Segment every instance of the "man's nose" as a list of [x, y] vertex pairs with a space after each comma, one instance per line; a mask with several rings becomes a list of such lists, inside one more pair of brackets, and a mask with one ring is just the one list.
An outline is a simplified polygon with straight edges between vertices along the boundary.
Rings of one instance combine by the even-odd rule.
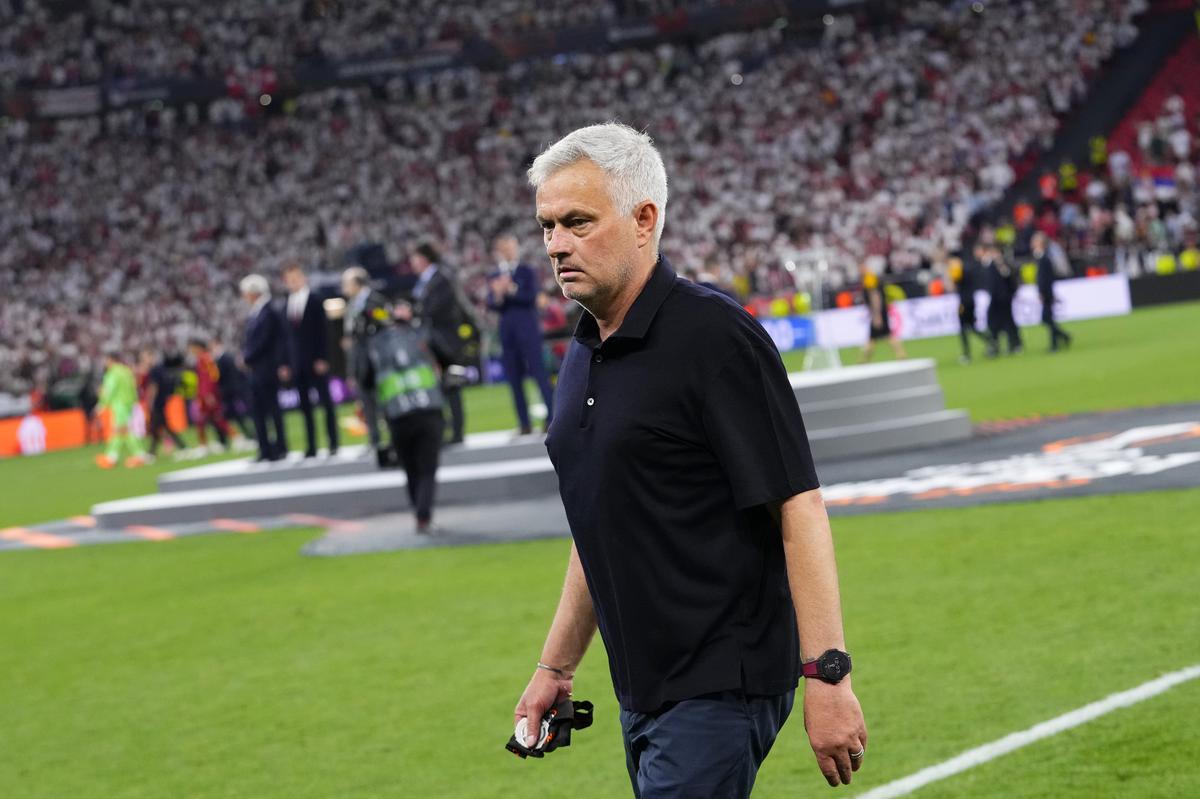
[[572, 252], [569, 232], [562, 226], [555, 226], [552, 231], [546, 243], [546, 249], [548, 254], [552, 260], [557, 260], [569, 256]]

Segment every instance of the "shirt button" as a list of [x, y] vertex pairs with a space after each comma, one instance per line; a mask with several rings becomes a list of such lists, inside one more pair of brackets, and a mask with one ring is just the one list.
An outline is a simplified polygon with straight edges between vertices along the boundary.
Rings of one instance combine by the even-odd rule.
[[601, 353], [598, 352], [594, 354], [593, 361], [596, 363], [600, 363], [603, 361], [603, 357]]
[[589, 397], [587, 400], [587, 404], [588, 406], [592, 406], [596, 403], [595, 402], [594, 398]]

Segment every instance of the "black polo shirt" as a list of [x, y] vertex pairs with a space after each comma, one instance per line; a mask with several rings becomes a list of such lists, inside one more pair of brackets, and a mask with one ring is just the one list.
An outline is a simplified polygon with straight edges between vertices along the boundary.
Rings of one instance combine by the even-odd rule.
[[779, 353], [760, 325], [736, 303], [719, 293], [678, 278], [663, 258], [618, 330], [601, 344], [594, 317], [583, 314], [561, 370], [547, 443], [608, 654], [616, 695], [624, 708], [648, 713], [669, 702], [733, 688], [764, 695], [784, 693], [797, 685], [800, 664], [797, 632], [779, 528], [765, 505], [819, 486], [801, 416]]

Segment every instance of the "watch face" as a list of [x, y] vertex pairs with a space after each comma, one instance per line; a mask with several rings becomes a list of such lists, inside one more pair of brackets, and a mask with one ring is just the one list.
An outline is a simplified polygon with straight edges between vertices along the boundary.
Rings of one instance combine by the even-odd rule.
[[845, 653], [835, 650], [829, 650], [820, 657], [818, 664], [822, 679], [827, 682], [834, 683], [840, 682], [850, 671], [850, 663], [849, 658]]

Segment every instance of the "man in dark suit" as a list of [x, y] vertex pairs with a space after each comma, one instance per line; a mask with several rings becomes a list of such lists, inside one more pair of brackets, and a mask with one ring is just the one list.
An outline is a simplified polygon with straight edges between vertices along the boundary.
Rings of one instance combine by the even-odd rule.
[[1023, 348], [1021, 337], [1013, 315], [1013, 304], [1018, 286], [1016, 272], [1005, 262], [998, 246], [993, 243], [982, 243], [976, 246], [976, 256], [983, 270], [985, 286], [990, 298], [987, 314], [988, 329], [991, 340], [988, 357], [995, 357], [999, 352], [1001, 334], [1007, 339], [1008, 354], [1019, 354]]
[[305, 273], [298, 264], [290, 264], [283, 270], [283, 280], [289, 292], [286, 304], [286, 311], [290, 377], [299, 394], [299, 405], [304, 417], [307, 440], [306, 458], [316, 457], [317, 451], [314, 412], [310, 394], [314, 388], [324, 412], [330, 455], [336, 454], [339, 443], [337, 415], [329, 390], [329, 374], [327, 319], [321, 300], [310, 292]]
[[1057, 277], [1049, 249], [1049, 239], [1045, 233], [1039, 232], [1032, 237], [1031, 249], [1037, 265], [1037, 285], [1042, 304], [1042, 321], [1047, 327], [1050, 333], [1050, 352], [1060, 350], [1060, 345], [1069, 347], [1073, 338], [1058, 325], [1055, 319], [1055, 296], [1053, 287]]
[[451, 435], [448, 443], [461, 443], [464, 438], [465, 423], [462, 392], [462, 378], [454, 372], [461, 367], [462, 339], [460, 329], [467, 319], [458, 295], [454, 274], [439, 264], [440, 254], [432, 244], [422, 242], [413, 253], [410, 262], [417, 279], [413, 289], [416, 313], [434, 356], [442, 372], [442, 388], [451, 419]]
[[342, 292], [346, 299], [346, 308], [343, 320], [343, 346], [347, 354], [347, 375], [355, 383], [371, 448], [377, 452], [381, 449], [379, 416], [375, 393], [374, 370], [370, 362], [366, 341], [378, 331], [390, 324], [392, 312], [386, 297], [369, 286], [369, 273], [363, 267], [355, 266], [344, 270], [341, 281]]
[[246, 412], [250, 406], [246, 376], [234, 352], [226, 349], [223, 342], [213, 339], [211, 346], [219, 374], [218, 382], [223, 414], [226, 420], [237, 424], [238, 428], [247, 439], [254, 438], [253, 433], [246, 419]]
[[979, 283], [979, 276], [974, 266], [960, 258], [952, 258], [949, 271], [949, 275], [959, 299], [958, 317], [960, 329], [959, 334], [963, 353], [960, 357], [960, 363], [967, 364], [971, 362], [970, 336], [974, 335], [980, 338], [990, 350], [992, 341], [988, 336], [976, 328], [976, 313], [975, 292]]
[[488, 308], [499, 313], [499, 332], [505, 376], [511, 388], [522, 435], [533, 433], [524, 387], [524, 379], [529, 376], [535, 380], [547, 409], [545, 427], [549, 427], [553, 396], [543, 357], [543, 342], [537, 307], [538, 283], [536, 272], [532, 267], [519, 261], [519, 243], [515, 236], [505, 235], [498, 238], [494, 245], [494, 253], [499, 265], [497, 271], [489, 276]]
[[[250, 307], [243, 350], [243, 360], [249, 372], [252, 414], [259, 446], [259, 461], [275, 461], [286, 457], [287, 447], [283, 416], [278, 400], [279, 378], [287, 369], [287, 337], [284, 319], [271, 304], [270, 288], [266, 278], [260, 275], [252, 274], [242, 279], [239, 287], [244, 301]], [[268, 431], [268, 416], [274, 428], [274, 438]]]

